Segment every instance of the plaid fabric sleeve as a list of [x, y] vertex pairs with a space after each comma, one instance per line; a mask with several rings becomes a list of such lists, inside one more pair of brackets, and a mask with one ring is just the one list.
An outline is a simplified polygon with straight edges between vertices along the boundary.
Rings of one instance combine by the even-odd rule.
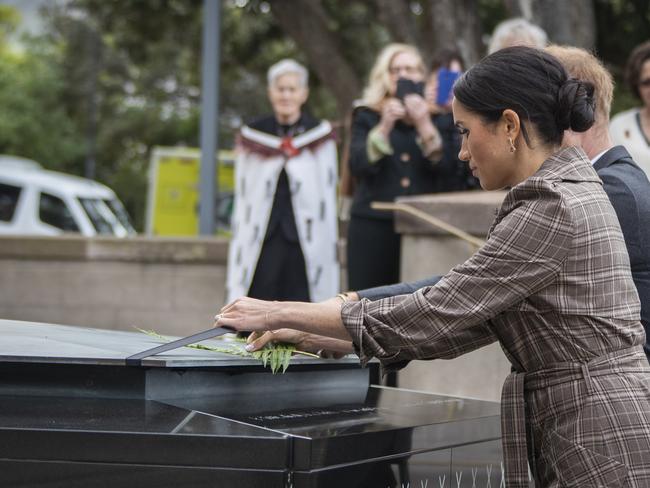
[[342, 310], [342, 319], [356, 346], [362, 365], [374, 356], [387, 365], [412, 359], [452, 358], [483, 346], [497, 339], [487, 321], [516, 305], [555, 280], [571, 247], [573, 236], [573, 228], [571, 215], [560, 194], [549, 188], [536, 188], [534, 192], [519, 194], [510, 211], [503, 209], [498, 222], [485, 245], [466, 262], [456, 267], [434, 286], [423, 288], [410, 295], [404, 295], [371, 302], [367, 300], [345, 304]]

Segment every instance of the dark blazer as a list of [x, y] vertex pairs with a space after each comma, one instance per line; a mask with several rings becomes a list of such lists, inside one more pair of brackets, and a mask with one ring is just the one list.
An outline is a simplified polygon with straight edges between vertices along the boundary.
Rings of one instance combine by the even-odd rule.
[[389, 137], [394, 154], [385, 156], [373, 163], [368, 162], [367, 149], [368, 133], [380, 122], [380, 113], [362, 106], [354, 110], [352, 120], [349, 164], [351, 173], [356, 179], [357, 184], [351, 209], [352, 216], [389, 220], [393, 218], [392, 212], [374, 210], [369, 207], [372, 201], [391, 202], [400, 196], [463, 190], [468, 188], [467, 164], [459, 161], [457, 157], [459, 145], [457, 131], [448, 117], [434, 117], [432, 120], [440, 132], [443, 139], [443, 157], [439, 160], [431, 161], [424, 156], [417, 142], [418, 135], [415, 127], [397, 121]]
[[646, 342], [644, 346], [646, 354], [650, 361], [650, 183], [644, 171], [639, 168], [626, 149], [622, 146], [615, 146], [602, 155], [594, 166], [603, 183], [605, 191], [608, 195], [618, 217], [625, 240], [630, 260], [632, 274], [641, 302], [641, 320], [646, 332]]
[[[623, 146], [615, 146], [604, 153], [594, 166], [603, 183], [604, 188], [617, 214], [630, 259], [632, 276], [638, 292], [641, 304], [641, 320], [646, 332], [646, 341], [644, 349], [650, 362], [650, 182], [644, 172], [636, 164]], [[376, 300], [391, 296], [412, 293], [420, 288], [433, 285], [440, 280], [441, 276], [433, 276], [426, 279], [410, 283], [403, 283], [359, 291], [360, 298]]]

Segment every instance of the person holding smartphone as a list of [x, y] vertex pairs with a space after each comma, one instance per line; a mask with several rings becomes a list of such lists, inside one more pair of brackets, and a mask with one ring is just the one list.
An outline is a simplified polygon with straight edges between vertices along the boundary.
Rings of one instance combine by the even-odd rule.
[[415, 47], [404, 44], [390, 44], [381, 51], [369, 76], [369, 82], [360, 101], [355, 104], [352, 116], [348, 167], [356, 182], [349, 222], [347, 255], [348, 285], [353, 290], [393, 283], [399, 280], [400, 239], [393, 229], [393, 213], [371, 209], [371, 202], [392, 202], [400, 196], [435, 192], [442, 147], [441, 136], [431, 116], [424, 95], [425, 68], [420, 54]]
[[454, 84], [464, 71], [464, 62], [459, 52], [455, 48], [446, 47], [438, 50], [434, 55], [431, 67], [431, 71], [425, 86], [425, 98], [427, 102], [435, 124], [441, 134], [443, 145], [442, 166], [448, 170], [444, 178], [438, 179], [438, 191], [462, 191], [480, 188], [480, 183], [471, 173], [467, 164], [458, 158], [460, 147], [460, 137], [455, 127], [451, 110], [452, 91]]
[[429, 105], [430, 111], [435, 114], [443, 113], [451, 113], [451, 101], [453, 97], [452, 91], [454, 83], [460, 76], [464, 70], [464, 63], [459, 52], [452, 48], [446, 47], [438, 50], [434, 55], [431, 65], [431, 73], [426, 82], [425, 97]]

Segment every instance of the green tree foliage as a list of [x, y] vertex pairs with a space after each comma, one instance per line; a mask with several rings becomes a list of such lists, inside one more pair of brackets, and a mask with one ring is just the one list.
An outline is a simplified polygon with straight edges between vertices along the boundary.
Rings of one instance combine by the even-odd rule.
[[0, 85], [0, 153], [15, 154], [41, 161], [50, 167], [74, 172], [71, 162], [78, 158], [82, 153], [74, 122], [59, 102], [66, 88], [56, 59], [60, 57], [56, 47], [33, 42], [28, 45], [25, 54], [9, 48], [8, 38], [17, 24], [19, 17], [15, 11], [6, 6], [0, 6]]
[[[44, 34], [24, 42], [22, 52], [9, 50], [7, 39], [20, 20], [13, 9], [0, 5], [0, 152], [34, 158], [46, 166], [79, 174], [94, 160], [96, 178], [115, 189], [141, 231], [143, 226], [149, 156], [154, 145], [199, 145], [202, 15], [202, 0], [72, 0], [47, 4], [43, 14], [47, 26]], [[219, 142], [222, 148], [232, 147], [237, 126], [270, 110], [266, 97], [266, 71], [271, 64], [286, 56], [295, 58], [310, 68], [310, 98], [307, 108], [317, 116], [341, 121], [351, 100], [359, 96], [377, 52], [389, 41], [417, 42], [428, 58], [441, 40], [434, 32], [448, 20], [459, 29], [465, 24], [467, 8], [473, 8], [479, 32], [488, 32], [507, 15], [514, 3], [509, 0], [465, 0], [461, 2], [384, 0], [224, 0], [222, 4]], [[627, 53], [650, 32], [649, 0], [593, 0], [598, 31], [597, 50], [619, 76]], [[334, 71], [319, 52], [335, 53], [341, 69]], [[636, 102], [624, 95], [617, 97], [615, 109], [625, 108]], [[433, 17], [441, 12], [455, 18]], [[296, 12], [310, 15], [309, 19], [299, 18]], [[340, 88], [343, 77], [349, 82]], [[446, 4], [448, 10], [435, 9]], [[620, 33], [611, 33], [613, 25]]]
[[650, 0], [594, 0], [598, 37], [597, 35], [596, 54], [603, 59], [614, 76], [616, 81], [614, 98], [612, 108], [612, 114], [639, 105], [639, 101], [632, 94], [625, 84], [623, 73], [627, 57], [634, 47], [650, 38]]

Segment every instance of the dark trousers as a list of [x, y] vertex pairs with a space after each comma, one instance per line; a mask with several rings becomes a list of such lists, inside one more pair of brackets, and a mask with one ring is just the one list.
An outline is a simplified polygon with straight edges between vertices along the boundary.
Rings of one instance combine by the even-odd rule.
[[348, 231], [347, 250], [348, 288], [355, 291], [399, 282], [400, 274], [400, 237], [394, 230], [393, 220], [383, 220], [351, 216]]
[[309, 288], [307, 278], [305, 261], [299, 242], [287, 239], [279, 225], [271, 235], [267, 235], [260, 254], [253, 279], [248, 293], [249, 297], [267, 300], [290, 301], [310, 301]]

